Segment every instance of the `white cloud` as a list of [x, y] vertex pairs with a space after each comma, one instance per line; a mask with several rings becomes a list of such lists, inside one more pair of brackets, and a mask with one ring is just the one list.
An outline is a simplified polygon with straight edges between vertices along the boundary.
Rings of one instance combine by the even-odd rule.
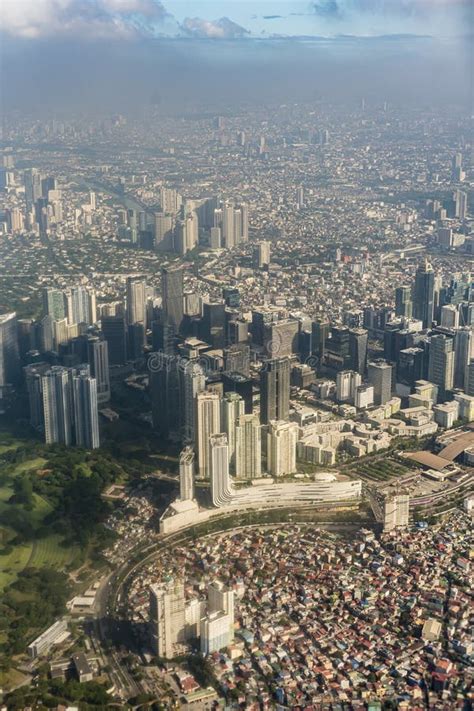
[[0, 31], [15, 36], [27, 38], [34, 38], [64, 35], [92, 37], [126, 37], [152, 32], [152, 27], [149, 23], [158, 22], [168, 15], [160, 0], [0, 0]]
[[196, 17], [194, 18], [185, 18], [179, 27], [185, 35], [203, 39], [230, 39], [241, 38], [248, 34], [249, 31], [226, 17], [223, 17], [218, 20], [212, 21]]

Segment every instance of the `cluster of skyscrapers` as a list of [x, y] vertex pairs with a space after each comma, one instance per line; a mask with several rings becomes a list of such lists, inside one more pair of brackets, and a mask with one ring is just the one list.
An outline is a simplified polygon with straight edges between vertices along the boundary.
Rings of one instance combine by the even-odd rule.
[[207, 602], [196, 598], [186, 602], [184, 582], [182, 578], [169, 576], [159, 584], [150, 586], [150, 621], [152, 645], [155, 654], [162, 658], [173, 658], [183, 651], [187, 643], [199, 641], [201, 652], [207, 654], [226, 648], [234, 640], [234, 592], [218, 581], [211, 583], [207, 589]]

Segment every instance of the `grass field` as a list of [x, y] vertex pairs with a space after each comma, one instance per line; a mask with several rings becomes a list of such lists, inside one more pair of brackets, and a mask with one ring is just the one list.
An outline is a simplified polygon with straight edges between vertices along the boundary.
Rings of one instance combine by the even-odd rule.
[[[11, 551], [0, 555], [0, 592], [16, 579], [17, 575], [28, 566], [39, 567], [50, 567], [62, 570], [73, 562], [79, 550], [73, 548], [64, 548], [61, 544], [62, 540], [60, 536], [52, 535], [25, 543], [14, 545]], [[32, 472], [44, 466], [48, 460], [41, 457], [36, 457], [19, 463], [15, 468], [0, 485], [0, 522], [3, 514], [14, 505], [8, 502], [13, 493], [13, 482], [16, 477], [22, 475], [26, 472]], [[51, 506], [48, 501], [34, 493], [34, 507], [32, 511], [28, 512], [28, 516], [35, 529], [39, 529], [44, 519], [51, 510]], [[22, 444], [19, 440], [11, 442], [0, 439], [0, 452], [9, 449], [15, 449]], [[4, 526], [3, 531], [4, 536], [3, 545], [5, 545], [14, 538], [14, 530]]]

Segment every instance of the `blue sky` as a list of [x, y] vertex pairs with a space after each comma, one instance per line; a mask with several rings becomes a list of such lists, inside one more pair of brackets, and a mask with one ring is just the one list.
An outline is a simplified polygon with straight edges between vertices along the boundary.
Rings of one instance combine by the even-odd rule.
[[0, 31], [12, 37], [35, 39], [46, 37], [71, 36], [89, 39], [99, 37], [131, 38], [141, 36], [191, 37], [199, 39], [238, 39], [307, 36], [321, 36], [332, 37], [343, 34], [362, 36], [407, 34], [440, 37], [452, 37], [472, 32], [472, 0], [1, 0]]

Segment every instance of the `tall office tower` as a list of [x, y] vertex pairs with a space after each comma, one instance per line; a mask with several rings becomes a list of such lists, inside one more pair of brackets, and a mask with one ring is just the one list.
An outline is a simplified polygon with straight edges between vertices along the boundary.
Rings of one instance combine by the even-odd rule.
[[53, 322], [53, 347], [55, 351], [59, 351], [59, 347], [63, 344], [67, 344], [69, 337], [69, 329], [67, 319], [63, 318], [64, 319], [58, 320]]
[[73, 397], [71, 389], [70, 371], [60, 366], [54, 366], [42, 376], [42, 387], [45, 439], [46, 443], [59, 443], [69, 446], [73, 444]]
[[231, 203], [224, 203], [222, 210], [222, 224], [221, 228], [222, 234], [222, 246], [228, 249], [235, 246], [234, 210], [234, 205]]
[[412, 292], [411, 288], [407, 286], [403, 286], [401, 287], [397, 287], [395, 291], [395, 311], [396, 315], [402, 317], [411, 318], [413, 313]]
[[349, 330], [349, 352], [351, 367], [351, 369], [357, 372], [363, 376], [366, 372], [367, 362], [368, 331], [360, 328], [358, 328]]
[[145, 326], [143, 322], [136, 322], [138, 323], [129, 324], [127, 328], [127, 347], [128, 359], [134, 361], [138, 360], [142, 357], [146, 338]]
[[467, 384], [465, 390], [466, 394], [470, 396], [474, 396], [474, 358], [470, 360], [467, 371]]
[[326, 341], [326, 363], [336, 370], [344, 370], [348, 369], [351, 361], [349, 347], [349, 329], [345, 326], [333, 326], [331, 329], [331, 338]]
[[296, 204], [298, 209], [300, 209], [304, 207], [304, 188], [303, 186], [299, 186], [296, 190]]
[[462, 166], [463, 158], [462, 153], [458, 152], [453, 155], [452, 161], [452, 180], [455, 182], [460, 182], [462, 177]]
[[40, 322], [39, 335], [39, 347], [41, 352], [46, 353], [54, 350], [54, 320], [51, 316], [47, 315], [42, 318]]
[[468, 370], [471, 359], [474, 358], [474, 327], [463, 327], [456, 331], [454, 339], [455, 360], [454, 371], [454, 387], [466, 391], [468, 383]]
[[358, 372], [352, 371], [341, 371], [337, 373], [336, 380], [336, 399], [340, 402], [354, 402], [357, 388], [361, 385], [362, 378]]
[[171, 214], [172, 215], [176, 215], [180, 209], [182, 204], [182, 196], [174, 189], [162, 187], [160, 193], [160, 203], [162, 212]]
[[324, 358], [326, 350], [326, 345], [329, 334], [330, 326], [329, 321], [325, 320], [312, 322], [312, 336], [311, 340], [312, 344], [312, 355], [317, 358], [321, 362]]
[[162, 275], [162, 297], [163, 319], [164, 323], [173, 325], [176, 329], [176, 333], [179, 333], [183, 318], [183, 268], [179, 265], [170, 265], [172, 266], [162, 268], [161, 277]]
[[215, 581], [208, 586], [208, 613], [211, 614], [218, 612], [222, 612], [228, 616], [228, 628], [229, 640], [227, 644], [232, 643], [234, 636], [234, 591], [219, 581]]
[[194, 477], [195, 453], [191, 447], [187, 446], [181, 451], [179, 461], [179, 473], [180, 495], [180, 500], [185, 501], [194, 500]]
[[140, 323], [146, 328], [146, 281], [141, 277], [137, 276], [133, 277], [132, 276], [127, 278], [126, 285], [126, 297], [127, 319], [128, 325]]
[[368, 364], [368, 380], [374, 387], [374, 403], [377, 405], [383, 405], [391, 398], [392, 384], [392, 376], [393, 366], [382, 360], [376, 360]]
[[65, 318], [66, 314], [64, 297], [63, 292], [57, 289], [47, 288], [43, 290], [42, 295], [43, 309], [44, 315], [49, 315], [55, 320], [60, 320]]
[[385, 496], [383, 504], [383, 522], [384, 532], [387, 532], [399, 529], [407, 528], [409, 524], [409, 503], [410, 497], [406, 494], [391, 494]]
[[109, 361], [110, 365], [124, 365], [127, 359], [126, 338], [126, 326], [124, 316], [103, 316], [101, 320], [101, 328], [104, 338], [108, 345]]
[[273, 476], [279, 477], [296, 472], [296, 445], [298, 437], [298, 424], [291, 422], [287, 422], [279, 420], [273, 420], [268, 423], [267, 446], [267, 464], [269, 473]]
[[162, 584], [150, 586], [150, 620], [153, 649], [156, 655], [163, 658], [171, 658], [177, 655], [177, 646], [185, 641], [185, 607], [184, 584], [182, 579], [168, 577]]
[[288, 420], [289, 414], [290, 384], [290, 362], [288, 358], [276, 358], [264, 362], [260, 375], [260, 420], [262, 424], [266, 424], [273, 420]]
[[174, 219], [172, 215], [161, 212], [156, 212], [154, 218], [154, 238], [155, 246], [158, 250], [167, 251], [171, 251], [173, 247], [173, 235]]
[[252, 414], [253, 410], [253, 384], [251, 378], [248, 377], [238, 372], [231, 372], [224, 372], [222, 376], [222, 381], [225, 394], [232, 392], [237, 393], [244, 400], [245, 414]]
[[460, 314], [460, 308], [453, 304], [447, 304], [441, 307], [441, 312], [440, 325], [447, 328], [454, 329], [459, 328]]
[[227, 328], [227, 336], [229, 344], [247, 344], [249, 337], [249, 326], [248, 322], [242, 319], [232, 319], [228, 321]]
[[271, 261], [271, 243], [268, 241], [261, 241], [257, 243], [255, 253], [255, 261], [258, 268], [263, 268], [269, 265]]
[[135, 245], [138, 241], [138, 218], [137, 211], [133, 208], [127, 210], [127, 219], [129, 230], [130, 241]]
[[65, 301], [66, 305], [68, 322], [70, 325], [83, 323], [91, 326], [96, 320], [95, 294], [92, 296], [90, 292], [83, 287], [75, 287], [65, 293]]
[[89, 368], [85, 369], [79, 369], [72, 377], [72, 385], [74, 409], [74, 421], [75, 441], [76, 445], [89, 449], [94, 449], [100, 446], [98, 414], [97, 389], [97, 384], [96, 379], [90, 376]]
[[239, 206], [241, 217], [241, 227], [240, 242], [248, 242], [249, 236], [248, 209], [248, 205], [245, 203], [241, 203]]
[[243, 399], [236, 392], [229, 392], [225, 394], [221, 404], [221, 420], [222, 422], [221, 431], [227, 434], [229, 453], [229, 465], [231, 473], [235, 473], [236, 455], [236, 430], [239, 419], [245, 413], [245, 404]]
[[450, 217], [454, 217], [462, 221], [466, 220], [467, 214], [468, 202], [467, 197], [467, 193], [461, 190], [457, 190], [453, 193], [452, 200], [452, 207]]
[[261, 460], [262, 456], [261, 437], [261, 427], [257, 416], [252, 414], [240, 415], [236, 430], [236, 473], [238, 478], [247, 480], [256, 479], [261, 476]]
[[172, 354], [176, 352], [176, 328], [172, 325], [163, 323], [159, 321], [152, 321], [152, 347], [153, 351], [161, 351], [167, 354]]
[[209, 461], [209, 472], [211, 496], [212, 502], [215, 507], [221, 507], [226, 505], [230, 501], [232, 494], [232, 487], [229, 474], [229, 452], [227, 436], [225, 433], [218, 433], [210, 436], [208, 441]]
[[290, 356], [298, 351], [299, 344], [300, 322], [296, 319], [291, 318], [271, 322], [264, 326], [264, 341], [265, 353], [267, 357], [277, 356], [281, 357]]
[[425, 373], [424, 365], [425, 361], [425, 353], [422, 348], [414, 347], [400, 350], [397, 365], [397, 374], [396, 378], [398, 383], [407, 387], [411, 391], [414, 386], [416, 381], [424, 379]]
[[413, 317], [422, 321], [424, 329], [431, 327], [434, 316], [435, 300], [435, 275], [432, 266], [426, 261], [424, 265], [419, 267], [416, 272], [413, 294]]
[[110, 399], [110, 380], [109, 369], [108, 342], [105, 340], [101, 340], [97, 337], [92, 337], [87, 340], [88, 354], [88, 360], [90, 367], [91, 376], [95, 378], [97, 383], [97, 400], [99, 404], [107, 403]]
[[222, 246], [222, 240], [221, 227], [210, 227], [209, 238], [209, 246], [213, 249], [220, 249]]
[[203, 305], [203, 316], [201, 324], [200, 333], [201, 338], [211, 344], [215, 348], [223, 348], [225, 345], [225, 305], [223, 301], [210, 303], [206, 302]]
[[35, 340], [35, 322], [31, 319], [17, 319], [18, 329], [18, 338], [19, 354], [21, 362], [25, 361], [26, 355], [29, 351], [35, 349], [36, 345]]
[[431, 336], [429, 352], [428, 380], [439, 386], [439, 399], [443, 400], [448, 392], [453, 389], [454, 379], [454, 370], [455, 354], [453, 348], [453, 339], [442, 334]]
[[183, 245], [183, 250], [179, 253], [184, 254], [194, 249], [198, 245], [199, 233], [199, 227], [198, 218], [196, 212], [192, 210], [192, 212], [187, 213], [184, 219], [185, 227], [185, 233], [186, 239]]
[[180, 370], [182, 383], [184, 418], [184, 437], [185, 441], [194, 442], [196, 435], [196, 399], [197, 395], [205, 390], [206, 382], [205, 372], [200, 364], [189, 360]]
[[0, 400], [3, 400], [3, 388], [17, 385], [20, 378], [20, 362], [18, 338], [18, 327], [16, 313], [12, 312], [10, 313], [0, 314]]
[[224, 361], [223, 372], [236, 372], [248, 377], [250, 365], [250, 346], [246, 343], [236, 343], [224, 349], [223, 356]]
[[198, 471], [201, 478], [210, 478], [210, 462], [209, 441], [211, 436], [219, 433], [221, 426], [221, 416], [220, 397], [217, 392], [200, 392], [196, 397], [196, 446], [198, 458]]
[[29, 402], [30, 424], [35, 430], [43, 431], [44, 427], [44, 413], [42, 387], [42, 377], [51, 368], [48, 363], [39, 362], [29, 365], [24, 368], [24, 373]]
[[222, 290], [222, 296], [224, 300], [226, 306], [232, 309], [239, 309], [241, 301], [241, 296], [239, 288], [235, 287], [227, 287]]
[[32, 168], [24, 171], [25, 198], [26, 202], [26, 210], [29, 212], [38, 199], [42, 196], [42, 188], [41, 183], [42, 177], [36, 168]]
[[153, 427], [165, 440], [171, 436], [178, 438], [181, 433], [183, 421], [182, 392], [180, 378], [180, 362], [176, 356], [162, 353], [152, 353], [148, 361], [148, 367], [150, 374], [150, 387], [152, 403], [152, 417]]

